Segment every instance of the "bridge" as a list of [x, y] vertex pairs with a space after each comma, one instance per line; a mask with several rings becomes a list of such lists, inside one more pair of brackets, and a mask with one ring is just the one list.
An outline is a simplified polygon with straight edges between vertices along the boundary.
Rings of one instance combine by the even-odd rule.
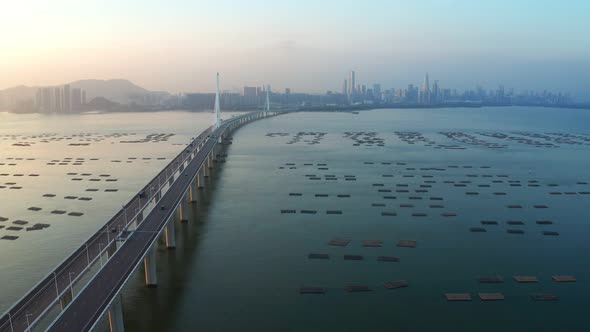
[[[30, 290], [0, 317], [0, 332], [19, 332], [45, 328], [49, 331], [90, 331], [98, 324], [104, 315], [108, 315], [110, 329], [114, 332], [124, 331], [121, 290], [134, 271], [143, 263], [146, 287], [157, 286], [156, 263], [156, 247], [158, 238], [163, 237], [168, 248], [175, 248], [175, 215], [179, 216], [182, 221], [186, 221], [183, 205], [195, 202], [196, 190], [203, 188], [223, 145], [231, 143], [231, 133], [249, 122], [294, 111], [290, 110], [269, 111], [268, 103], [266, 110], [248, 113], [220, 122], [218, 104], [216, 101], [217, 122], [191, 141], [189, 145], [127, 203], [102, 227]], [[79, 291], [75, 292], [74, 285]]]

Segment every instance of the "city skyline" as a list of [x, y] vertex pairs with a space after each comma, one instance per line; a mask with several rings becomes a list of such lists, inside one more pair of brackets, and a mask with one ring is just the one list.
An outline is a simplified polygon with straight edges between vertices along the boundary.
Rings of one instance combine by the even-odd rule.
[[[356, 80], [356, 73], [353, 69], [343, 81], [341, 91], [328, 90], [324, 93], [312, 94], [293, 90], [288, 87], [283, 90], [273, 90], [270, 85], [246, 85], [237, 90], [220, 89], [217, 85], [217, 92], [188, 92], [173, 94], [163, 91], [151, 91], [138, 86], [127, 80], [83, 80], [56, 86], [18, 88], [14, 90], [0, 90], [0, 109], [23, 113], [37, 112], [42, 113], [68, 113], [98, 110], [109, 111], [127, 111], [184, 109], [191, 110], [206, 110], [211, 108], [214, 100], [227, 110], [251, 109], [260, 107], [267, 102], [267, 98], [272, 94], [273, 105], [280, 107], [331, 107], [335, 106], [372, 108], [389, 107], [428, 107], [505, 106], [524, 105], [587, 108], [588, 104], [574, 100], [568, 92], [541, 90], [526, 90], [520, 91], [501, 85], [495, 88], [483, 87], [478, 85], [470, 89], [461, 90], [440, 84], [436, 77], [431, 84], [429, 73], [426, 72], [421, 84], [410, 83], [403, 87], [388, 87], [376, 82], [365, 82]], [[87, 99], [87, 89], [90, 97]]]
[[[376, 85], [385, 89], [402, 89], [410, 85], [418, 87], [420, 91], [425, 90], [425, 87], [432, 88], [442, 82], [446, 82], [438, 77], [431, 84], [429, 80], [430, 74], [428, 71], [422, 73], [422, 79], [416, 78], [412, 80], [395, 85], [384, 84], [379, 81], [365, 79], [361, 81], [356, 78], [357, 70], [350, 70], [347, 77], [343, 81], [341, 89], [331, 87], [338, 85], [335, 83], [326, 87], [320, 88], [316, 91], [302, 90], [296, 90], [288, 83], [284, 83], [277, 88], [272, 90], [274, 92], [288, 90], [292, 92], [316, 95], [320, 95], [328, 93], [340, 93], [347, 96], [356, 94], [363, 86], [367, 89], [375, 88]], [[76, 82], [89, 81], [99, 81], [103, 82], [116, 81], [124, 81], [135, 84], [139, 87], [153, 93], [185, 94], [196, 93], [215, 93], [215, 86], [213, 90], [202, 90], [196, 89], [177, 92], [161, 89], [159, 90], [149, 89], [139, 82], [134, 81], [126, 78], [112, 78], [104, 79], [91, 78], [87, 79], [80, 79], [69, 82], [62, 82], [50, 85], [31, 85], [19, 84], [1, 89], [0, 92], [11, 89], [20, 87], [27, 88], [41, 89], [48, 88], [64, 88]], [[544, 91], [572, 95], [570, 91], [564, 90], [552, 90], [546, 87], [542, 87], [537, 89], [530, 87], [517, 88], [513, 86], [505, 85], [502, 81], [494, 85], [475, 84], [471, 86], [461, 87], [447, 85], [447, 87], [458, 92], [468, 92], [474, 89], [490, 91], [500, 87], [505, 87], [519, 93], [540, 92]], [[240, 93], [247, 94], [251, 93], [250, 89], [264, 89], [275, 85], [264, 83], [247, 82], [241, 85], [222, 86], [220, 91], [223, 93]]]
[[[356, 80], [378, 82], [386, 86], [403, 86], [428, 72], [449, 86], [465, 89], [478, 85], [493, 87], [503, 84], [518, 89], [568, 91], [578, 99], [590, 100], [590, 46], [584, 32], [590, 29], [585, 16], [590, 7], [586, 1], [570, 1], [567, 6], [549, 1], [532, 1], [480, 3], [465, 1], [432, 1], [416, 4], [404, 2], [374, 1], [362, 4], [330, 1], [319, 3], [305, 1], [294, 4], [280, 1], [271, 3], [255, 0], [244, 3], [225, 1], [204, 4], [178, 0], [171, 5], [160, 1], [90, 2], [80, 4], [67, 0], [9, 2], [0, 23], [3, 40], [0, 89], [21, 85], [49, 86], [84, 78], [110, 79], [124, 77], [152, 90], [165, 90], [173, 93], [193, 91], [215, 91], [211, 78], [218, 71], [224, 73], [224, 83], [229, 90], [252, 84], [264, 84], [311, 93], [341, 90], [341, 85], [333, 79], [352, 69], [360, 73]], [[34, 27], [44, 26], [42, 34]], [[502, 17], [502, 24], [497, 24], [496, 17]]]

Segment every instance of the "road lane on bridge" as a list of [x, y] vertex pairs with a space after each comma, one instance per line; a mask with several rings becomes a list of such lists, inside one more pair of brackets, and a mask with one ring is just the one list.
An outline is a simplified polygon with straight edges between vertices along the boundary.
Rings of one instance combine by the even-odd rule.
[[[62, 314], [48, 331], [88, 331], [100, 317], [115, 295], [119, 292], [127, 278], [141, 261], [174, 211], [176, 204], [184, 197], [184, 193], [196, 175], [199, 167], [204, 164], [206, 157], [217, 143], [215, 138], [210, 138], [195, 157], [163, 196], [158, 205], [145, 219], [137, 229], [106, 264], [103, 268]], [[161, 210], [159, 206], [165, 206], [166, 210]]]
[[161, 186], [166, 182], [170, 175], [177, 171], [180, 162], [185, 160], [188, 154], [194, 151], [199, 144], [204, 141], [211, 132], [213, 128], [208, 128], [195, 139], [184, 149], [157, 175], [141, 190], [148, 197], [142, 198], [137, 194], [118, 212], [88, 240], [61, 263], [24, 296], [0, 318], [0, 332], [24, 331], [28, 329], [29, 325], [46, 314], [48, 309], [54, 306], [58, 297], [63, 297], [70, 287], [70, 281], [80, 277], [88, 271], [89, 264], [99, 259], [99, 253], [104, 253], [107, 245], [112, 244], [113, 239], [117, 237], [128, 225], [149, 200], [153, 199], [152, 195], [159, 191]]

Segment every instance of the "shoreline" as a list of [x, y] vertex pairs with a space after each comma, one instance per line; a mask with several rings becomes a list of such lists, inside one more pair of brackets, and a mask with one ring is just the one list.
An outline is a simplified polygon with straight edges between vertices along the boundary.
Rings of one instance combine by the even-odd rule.
[[455, 108], [459, 108], [463, 109], [468, 108], [473, 108], [475, 109], [491, 107], [526, 107], [545, 108], [568, 109], [575, 109], [590, 110], [590, 105], [525, 105], [527, 104], [519, 105], [491, 104], [473, 103], [475, 104], [456, 103], [458, 104], [445, 104], [427, 105], [405, 104], [390, 104], [368, 105], [338, 106], [327, 105], [323, 106], [300, 107], [299, 111], [339, 111], [343, 112], [356, 111], [363, 111], [381, 109], [432, 109]]
[[[428, 109], [459, 108], [463, 109], [470, 108], [476, 109], [490, 107], [527, 107], [544, 108], [569, 109], [590, 110], [590, 104], [559, 105], [545, 104], [514, 104], [472, 103], [449, 103], [428, 105], [410, 104], [397, 104], [349, 105], [326, 105], [274, 108], [281, 110], [294, 109], [305, 112], [344, 112], [365, 111], [381, 109]], [[213, 110], [197, 110], [178, 107], [180, 108], [152, 108], [138, 109], [96, 110], [88, 110], [69, 113], [20, 112], [12, 110], [0, 110], [0, 113], [25, 114], [67, 115], [70, 114], [86, 114], [125, 113], [144, 113], [159, 112], [178, 111], [196, 113], [209, 113]], [[248, 109], [235, 109], [221, 110], [225, 113], [242, 113], [257, 110], [252, 108]]]

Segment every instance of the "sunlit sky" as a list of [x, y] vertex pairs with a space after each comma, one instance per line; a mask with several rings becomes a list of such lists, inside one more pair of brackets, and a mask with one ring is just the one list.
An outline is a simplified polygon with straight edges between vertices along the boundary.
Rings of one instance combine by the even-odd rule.
[[0, 8], [0, 89], [16, 85], [50, 85], [88, 78], [125, 78], [149, 89], [177, 92], [214, 90], [214, 72], [221, 72], [223, 89], [236, 89], [244, 85], [271, 84], [275, 90], [289, 87], [296, 91], [310, 92], [339, 91], [348, 71], [354, 68], [361, 83], [381, 83], [386, 87], [402, 87], [410, 83], [419, 84], [426, 71], [443, 86], [462, 89], [480, 85], [493, 89], [500, 83], [520, 90], [545, 88], [556, 91], [569, 91], [578, 96], [590, 97], [590, 1], [503, 0], [487, 1], [461, 0], [418, 1], [376, 0], [355, 1], [339, 0], [254, 0], [240, 1], [218, 0], [166, 1], [144, 0], [2, 0]]

